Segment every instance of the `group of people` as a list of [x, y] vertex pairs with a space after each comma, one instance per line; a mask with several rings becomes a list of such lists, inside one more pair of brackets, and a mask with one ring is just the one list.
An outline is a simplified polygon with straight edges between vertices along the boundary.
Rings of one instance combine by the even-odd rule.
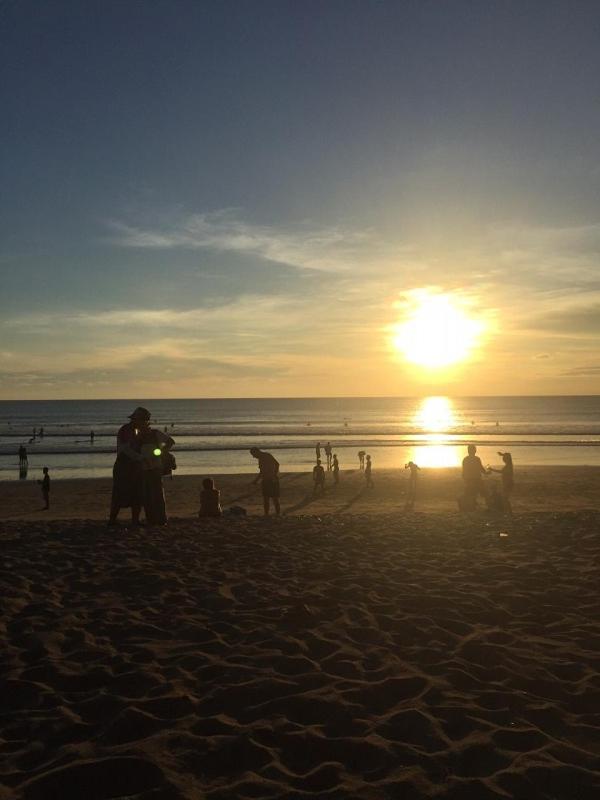
[[[138, 406], [129, 417], [130, 421], [120, 428], [117, 435], [117, 455], [113, 470], [113, 486], [109, 525], [115, 525], [121, 508], [131, 508], [132, 525], [138, 525], [142, 507], [149, 525], [166, 525], [167, 517], [162, 477], [175, 469], [175, 461], [170, 451], [175, 442], [170, 435], [150, 425], [151, 414], [147, 409]], [[482, 496], [491, 510], [510, 511], [510, 497], [514, 483], [512, 458], [510, 453], [500, 453], [504, 463], [503, 469], [485, 468], [476, 453], [476, 445], [468, 445], [468, 454], [462, 462], [464, 493], [458, 500], [461, 510], [475, 510], [478, 496]], [[279, 461], [271, 454], [253, 446], [249, 452], [258, 462], [258, 473], [252, 484], [260, 482], [265, 516], [270, 514], [271, 503], [276, 514], [280, 515]], [[222, 514], [219, 491], [211, 478], [204, 478], [200, 495], [200, 517], [214, 517]], [[319, 442], [316, 447], [316, 463], [313, 469], [313, 496], [321, 495], [325, 490], [326, 473], [320, 457], [321, 449]], [[412, 508], [415, 500], [420, 467], [410, 460], [405, 466], [409, 473], [407, 497], [407, 508]], [[332, 473], [334, 484], [338, 484], [340, 468], [337, 455], [332, 452], [331, 444], [327, 443], [324, 448], [327, 461], [327, 470]], [[367, 488], [373, 488], [371, 456], [362, 450], [358, 452], [360, 470], [364, 472]], [[498, 494], [494, 487], [489, 489], [483, 477], [494, 472], [501, 473], [502, 495]], [[49, 479], [45, 469], [44, 498], [48, 505]]]
[[170, 451], [175, 442], [169, 435], [151, 426], [150, 422], [151, 414], [146, 408], [139, 407], [129, 416], [130, 421], [120, 428], [117, 435], [117, 455], [113, 470], [113, 487], [109, 520], [109, 525], [116, 524], [118, 514], [121, 508], [131, 508], [132, 525], [139, 525], [140, 512], [143, 507], [147, 523], [153, 525], [165, 525], [167, 521], [166, 507], [162, 479], [163, 475], [170, 474], [175, 466], [174, 459]]

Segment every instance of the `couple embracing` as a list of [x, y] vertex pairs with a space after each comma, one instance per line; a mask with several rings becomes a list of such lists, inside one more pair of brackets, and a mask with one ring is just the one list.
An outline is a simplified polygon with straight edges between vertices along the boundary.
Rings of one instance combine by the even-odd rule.
[[165, 501], [162, 479], [163, 474], [169, 474], [174, 467], [174, 458], [169, 452], [175, 441], [166, 434], [152, 427], [150, 423], [151, 415], [147, 409], [138, 406], [129, 417], [130, 421], [120, 428], [117, 435], [117, 456], [113, 470], [113, 485], [109, 525], [115, 525], [120, 508], [131, 507], [132, 525], [139, 525], [140, 510], [143, 506], [147, 523], [151, 525], [165, 525], [167, 521]]

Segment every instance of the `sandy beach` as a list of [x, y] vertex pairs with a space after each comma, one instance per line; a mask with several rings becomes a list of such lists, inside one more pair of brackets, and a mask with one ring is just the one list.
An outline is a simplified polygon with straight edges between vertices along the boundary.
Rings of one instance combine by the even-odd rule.
[[483, 800], [494, 798], [590, 800], [600, 792], [600, 476], [597, 469], [534, 468], [520, 471], [513, 516], [456, 513], [457, 472], [440, 470], [423, 476], [415, 513], [403, 513], [404, 472], [375, 473], [375, 490], [365, 492], [360, 473], [343, 474], [340, 488], [313, 502], [308, 474], [283, 476], [281, 519], [260, 517], [260, 496], [246, 475], [218, 479], [225, 507], [234, 503], [247, 507], [250, 516], [199, 522], [195, 517], [199, 477], [165, 481], [172, 521], [168, 529], [105, 528], [110, 481], [54, 481], [51, 512], [43, 512], [36, 484], [0, 484], [1, 501], [2, 691], [0, 797], [28, 800], [131, 798], [174, 800], [245, 798], [431, 798]]

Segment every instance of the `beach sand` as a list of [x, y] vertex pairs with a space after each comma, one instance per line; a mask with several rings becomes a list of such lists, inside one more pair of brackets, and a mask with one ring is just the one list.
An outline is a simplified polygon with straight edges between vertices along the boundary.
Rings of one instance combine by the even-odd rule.
[[416, 513], [402, 513], [404, 473], [375, 474], [376, 488], [366, 495], [358, 473], [343, 475], [340, 490], [312, 503], [308, 475], [283, 477], [283, 518], [259, 517], [260, 498], [245, 475], [218, 479], [225, 505], [242, 504], [255, 515], [200, 522], [195, 517], [199, 477], [166, 480], [172, 522], [167, 529], [107, 529], [104, 523], [110, 488], [107, 481], [54, 482], [51, 512], [41, 512], [37, 485], [0, 484], [0, 500], [6, 518], [0, 524], [1, 670], [0, 799], [43, 800], [289, 798], [372, 798], [482, 800], [493, 798], [588, 800], [600, 796], [600, 482], [598, 469], [538, 468], [519, 471], [514, 516], [456, 513], [457, 473], [448, 470], [423, 475]]

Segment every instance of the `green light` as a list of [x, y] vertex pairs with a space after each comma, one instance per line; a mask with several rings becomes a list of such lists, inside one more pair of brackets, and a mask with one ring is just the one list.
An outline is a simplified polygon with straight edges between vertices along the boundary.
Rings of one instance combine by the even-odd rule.
[[155, 448], [153, 452], [153, 455], [156, 456], [160, 456], [161, 454], [161, 449], [159, 448]]

